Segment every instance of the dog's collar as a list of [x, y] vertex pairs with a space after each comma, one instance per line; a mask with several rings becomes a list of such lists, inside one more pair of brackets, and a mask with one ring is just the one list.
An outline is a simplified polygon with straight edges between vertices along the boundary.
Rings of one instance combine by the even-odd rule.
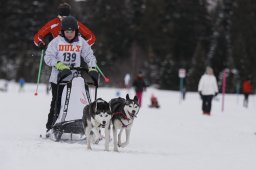
[[134, 119], [132, 119], [126, 120], [129, 122], [126, 124], [121, 120], [123, 119], [119, 119], [119, 120], [122, 124], [122, 127], [126, 128], [127, 127], [132, 124]]
[[[123, 127], [126, 127], [130, 125], [131, 124], [132, 124], [132, 121], [130, 120], [132, 120], [134, 119], [129, 119], [123, 112], [117, 112], [113, 113], [113, 117], [115, 115], [119, 115], [123, 117], [122, 118], [128, 121], [128, 124], [126, 124], [121, 120], [123, 119], [119, 118], [118, 119], [121, 123]], [[130, 124], [129, 121], [131, 121]], [[132, 116], [131, 118], [133, 118]]]

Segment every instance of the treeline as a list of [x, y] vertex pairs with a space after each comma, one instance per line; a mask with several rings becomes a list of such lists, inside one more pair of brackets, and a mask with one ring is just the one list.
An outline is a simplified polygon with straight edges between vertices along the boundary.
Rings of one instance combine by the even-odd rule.
[[[149, 84], [157, 85], [162, 89], [178, 90], [179, 86], [178, 69], [185, 68], [187, 73], [186, 82], [186, 90], [196, 90], [199, 79], [204, 72], [206, 65], [212, 66], [216, 75], [221, 82], [223, 69], [229, 69], [228, 86], [228, 92], [234, 92], [242, 79], [249, 77], [255, 81], [256, 73], [254, 67], [256, 60], [254, 56], [256, 52], [255, 44], [256, 24], [256, 1], [250, 0], [216, 0], [217, 4], [212, 9], [207, 0], [156, 0], [92, 0], [80, 1], [66, 0], [72, 7], [72, 14], [91, 29], [95, 34], [97, 39], [93, 47], [98, 64], [111, 79], [111, 86], [122, 86], [124, 74], [129, 73], [134, 77], [138, 71], [142, 71]], [[57, 8], [58, 4], [65, 1], [57, 0], [34, 1], [26, 0], [0, 1], [1, 23], [2, 27], [0, 49], [0, 78], [11, 79], [18, 79], [22, 76], [27, 81], [32, 82], [36, 81], [39, 64], [40, 52], [33, 44], [33, 36], [41, 26], [57, 15]], [[47, 82], [49, 75], [49, 68], [43, 65], [42, 82]]]

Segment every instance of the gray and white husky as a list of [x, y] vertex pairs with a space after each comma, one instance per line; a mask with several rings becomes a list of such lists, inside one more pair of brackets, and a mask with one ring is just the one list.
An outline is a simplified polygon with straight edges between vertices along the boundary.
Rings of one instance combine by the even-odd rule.
[[110, 127], [112, 114], [109, 103], [104, 100], [100, 98], [99, 98], [93, 102], [85, 107], [83, 111], [83, 119], [82, 117], [84, 129], [87, 140], [87, 147], [90, 151], [92, 149], [91, 146], [91, 139], [92, 135], [91, 133], [92, 131], [94, 136], [95, 135], [96, 140], [100, 138], [101, 136], [100, 132], [100, 128], [105, 128], [105, 150], [109, 150]]
[[[126, 98], [127, 99], [121, 98], [116, 98], [112, 99], [109, 103], [111, 108], [112, 114], [112, 115], [113, 133], [114, 151], [118, 151], [118, 146], [121, 147], [126, 147], [129, 143], [130, 138], [130, 134], [134, 119], [137, 115], [139, 111], [140, 107], [139, 108], [138, 99], [136, 95], [133, 99], [130, 99], [129, 95], [127, 93]], [[121, 136], [124, 129], [126, 133], [126, 141], [122, 143], [121, 140]], [[120, 131], [117, 139], [117, 130], [120, 129]]]

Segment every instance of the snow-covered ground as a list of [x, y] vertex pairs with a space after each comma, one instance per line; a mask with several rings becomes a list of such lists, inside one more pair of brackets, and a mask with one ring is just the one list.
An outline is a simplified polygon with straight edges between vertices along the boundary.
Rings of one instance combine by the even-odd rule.
[[[201, 114], [201, 102], [197, 93], [187, 93], [186, 100], [180, 102], [178, 92], [170, 91], [163, 91], [150, 88], [145, 91], [143, 105], [135, 122], [131, 134], [131, 140], [129, 145], [125, 148], [120, 148], [118, 153], [113, 151], [113, 144], [111, 141], [109, 152], [104, 151], [104, 145], [103, 141], [98, 145], [93, 145], [93, 151], [87, 151], [85, 142], [55, 142], [39, 138], [39, 134], [43, 132], [50, 104], [51, 96], [46, 94], [44, 85], [39, 86], [39, 96], [34, 96], [35, 85], [25, 85], [25, 92], [18, 92], [18, 86], [11, 82], [8, 93], [0, 92], [0, 170], [90, 170], [88, 169], [97, 170], [168, 170], [256, 170], [256, 159], [256, 96], [250, 96], [249, 108], [242, 108], [243, 96], [229, 95], [225, 96], [225, 109], [223, 113], [221, 110], [221, 95], [218, 96], [219, 100], [213, 100], [212, 116], [208, 117]], [[98, 95], [104, 99], [109, 100], [114, 97], [119, 89], [103, 88], [99, 88]], [[148, 106], [150, 97], [152, 93], [157, 96], [161, 107], [160, 109], [150, 109]], [[125, 90], [120, 90], [122, 98], [126, 94]], [[133, 90], [130, 90], [130, 94], [133, 95]]]

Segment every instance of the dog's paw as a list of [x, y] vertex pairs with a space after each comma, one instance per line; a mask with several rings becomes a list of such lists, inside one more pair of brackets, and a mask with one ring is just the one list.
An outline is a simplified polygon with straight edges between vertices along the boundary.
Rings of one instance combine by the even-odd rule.
[[104, 139], [104, 137], [102, 136], [98, 137], [94, 137], [92, 143], [96, 144], [100, 144], [98, 143]]
[[92, 142], [95, 144], [99, 144], [99, 142], [103, 140], [103, 138], [100, 138], [96, 139]]
[[102, 134], [100, 134], [99, 139], [102, 140], [105, 138]]
[[86, 137], [86, 135], [82, 134], [82, 136], [81, 134], [79, 138], [81, 139], [79, 140], [86, 140], [87, 142]]
[[92, 150], [91, 146], [89, 146], [88, 145], [87, 150]]
[[118, 147], [116, 146], [114, 146], [113, 150], [116, 152], [118, 152]]
[[129, 144], [125, 143], [122, 143], [122, 144], [118, 146], [123, 148], [127, 146]]
[[98, 139], [94, 141], [93, 140], [93, 144], [97, 144], [95, 145], [99, 144], [100, 140]]

